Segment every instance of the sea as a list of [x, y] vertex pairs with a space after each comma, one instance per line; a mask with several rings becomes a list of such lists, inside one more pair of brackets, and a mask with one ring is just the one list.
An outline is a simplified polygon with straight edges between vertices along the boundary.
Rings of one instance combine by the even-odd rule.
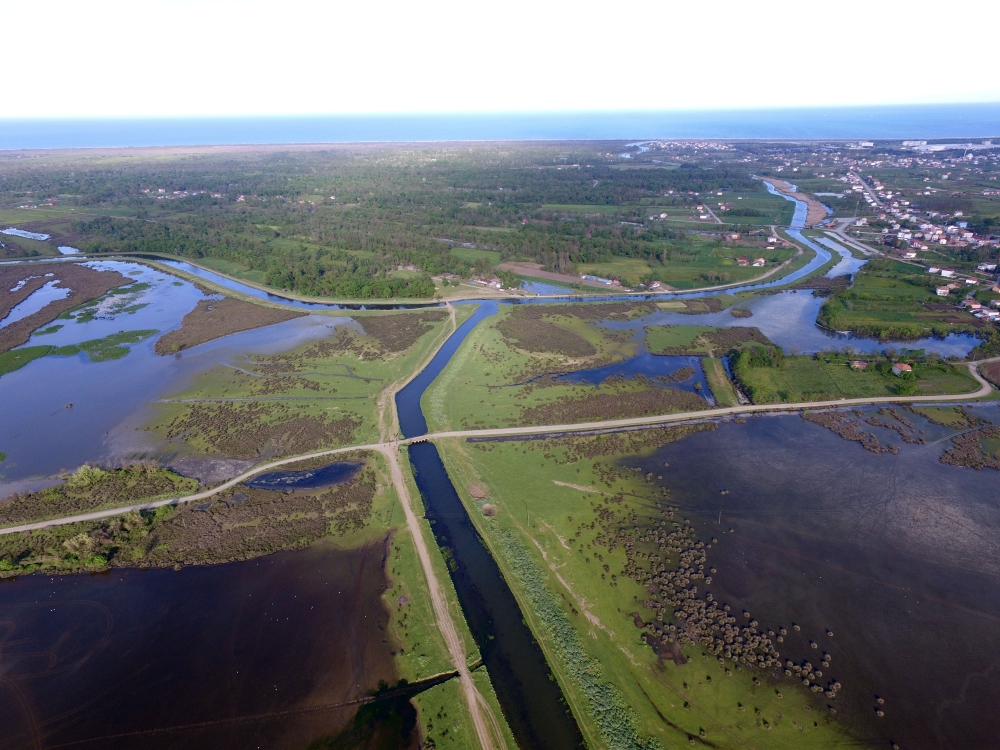
[[131, 119], [24, 119], [0, 118], [0, 150], [262, 144], [393, 142], [692, 139], [730, 139], [865, 140], [979, 138], [1000, 137], [1000, 102], [986, 103], [857, 107], [623, 112], [355, 115]]

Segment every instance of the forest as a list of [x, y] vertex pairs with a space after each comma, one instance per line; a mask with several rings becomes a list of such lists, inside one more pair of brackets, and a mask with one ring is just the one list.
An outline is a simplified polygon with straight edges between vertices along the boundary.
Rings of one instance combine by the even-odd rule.
[[[435, 291], [431, 276], [452, 275], [465, 278], [492, 274], [494, 265], [511, 259], [541, 262], [546, 269], [572, 273], [577, 263], [606, 263], [622, 257], [666, 262], [690, 251], [689, 228], [677, 224], [641, 222], [650, 207], [695, 207], [708, 192], [764, 193], [763, 185], [743, 169], [716, 163], [623, 166], [620, 159], [604, 152], [608, 144], [510, 145], [350, 146], [246, 150], [208, 149], [198, 153], [70, 154], [0, 162], [0, 211], [27, 203], [74, 211], [68, 234], [75, 246], [88, 253], [155, 253], [190, 259], [214, 258], [256, 273], [264, 284], [307, 295], [346, 298], [431, 297]], [[745, 210], [731, 215], [755, 216], [758, 212]]]

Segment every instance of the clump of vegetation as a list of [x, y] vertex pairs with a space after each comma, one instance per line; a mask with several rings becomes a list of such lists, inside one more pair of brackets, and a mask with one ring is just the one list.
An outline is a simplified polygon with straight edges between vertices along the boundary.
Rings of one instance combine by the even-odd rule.
[[133, 464], [115, 468], [102, 468], [86, 464], [67, 477], [64, 484], [33, 493], [15, 495], [0, 507], [0, 525], [13, 525], [80, 513], [107, 507], [132, 504], [161, 497], [188, 494], [195, 491], [198, 485], [196, 480], [181, 476], [169, 470], [150, 464]]
[[174, 439], [194, 433], [205, 443], [207, 450], [234, 458], [255, 459], [263, 454], [280, 455], [294, 454], [348, 443], [362, 423], [360, 418], [348, 414], [338, 420], [326, 414], [311, 415], [283, 403], [246, 402], [192, 403], [184, 414], [173, 419], [166, 427], [166, 438]]
[[371, 316], [358, 319], [366, 334], [377, 342], [381, 350], [393, 354], [403, 352], [415, 344], [419, 338], [432, 329], [433, 324], [444, 320], [449, 316], [446, 311], [438, 309], [412, 313]]
[[[201, 504], [167, 505], [148, 511], [137, 511], [102, 521], [51, 527], [23, 534], [0, 535], [0, 577], [40, 571], [76, 572], [120, 566], [167, 567], [177, 564], [210, 564], [249, 559], [281, 550], [300, 548], [328, 535], [341, 536], [365, 529], [370, 520], [377, 485], [372, 469], [359, 473], [352, 482], [331, 488], [305, 491], [280, 491], [256, 489], [241, 486]], [[63, 486], [15, 500], [22, 509], [26, 501], [49, 508], [60, 490], [70, 495], [120, 490], [122, 473], [146, 473], [146, 477], [171, 476], [179, 487], [177, 494], [186, 494], [196, 489], [196, 482], [162, 470], [145, 467], [113, 470], [86, 467]], [[92, 509], [88, 505], [67, 510]], [[124, 501], [116, 494], [114, 505]]]
[[1000, 426], [989, 426], [961, 435], [955, 436], [952, 440], [953, 446], [944, 452], [940, 459], [942, 463], [977, 469], [988, 468], [1000, 471]]
[[573, 422], [614, 419], [686, 411], [695, 411], [706, 408], [706, 401], [697, 395], [680, 389], [665, 387], [654, 387], [641, 375], [627, 381], [620, 378], [608, 378], [592, 392], [578, 397], [566, 397], [552, 402], [524, 408], [518, 422], [525, 425], [536, 424], [567, 424]]

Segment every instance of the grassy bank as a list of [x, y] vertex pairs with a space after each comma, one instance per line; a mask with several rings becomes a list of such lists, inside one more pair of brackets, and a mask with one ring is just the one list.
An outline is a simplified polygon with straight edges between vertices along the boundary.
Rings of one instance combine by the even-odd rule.
[[[565, 440], [471, 444], [441, 440], [440, 451], [459, 494], [510, 583], [591, 747], [634, 748], [673, 747], [689, 743], [723, 748], [752, 746], [774, 748], [833, 747], [848, 740], [815, 696], [790, 679], [775, 683], [762, 671], [753, 672], [726, 659], [725, 664], [699, 644], [682, 645], [678, 658], [650, 646], [649, 630], [636, 623], [658, 622], [657, 612], [646, 608], [647, 590], [628, 573], [642, 557], [658, 551], [647, 540], [664, 519], [665, 497], [660, 488], [619, 467], [621, 458], [680, 438], [694, 428], [649, 431], [639, 436], [616, 435]], [[488, 497], [475, 500], [469, 488], [476, 484]], [[672, 554], [661, 558], [669, 569], [678, 563]], [[484, 503], [496, 508], [495, 515], [484, 515]], [[682, 621], [663, 614], [662, 623]]]

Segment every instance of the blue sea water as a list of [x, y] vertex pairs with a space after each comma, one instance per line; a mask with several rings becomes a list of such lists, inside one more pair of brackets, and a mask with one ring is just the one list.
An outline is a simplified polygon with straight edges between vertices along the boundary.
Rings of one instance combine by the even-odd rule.
[[668, 138], [769, 139], [835, 139], [966, 138], [1000, 136], [1000, 103], [860, 107], [691, 111], [396, 115], [350, 115], [328, 116], [129, 119], [0, 119], [0, 150], [229, 144], [266, 144], [478, 140], [628, 140]]

